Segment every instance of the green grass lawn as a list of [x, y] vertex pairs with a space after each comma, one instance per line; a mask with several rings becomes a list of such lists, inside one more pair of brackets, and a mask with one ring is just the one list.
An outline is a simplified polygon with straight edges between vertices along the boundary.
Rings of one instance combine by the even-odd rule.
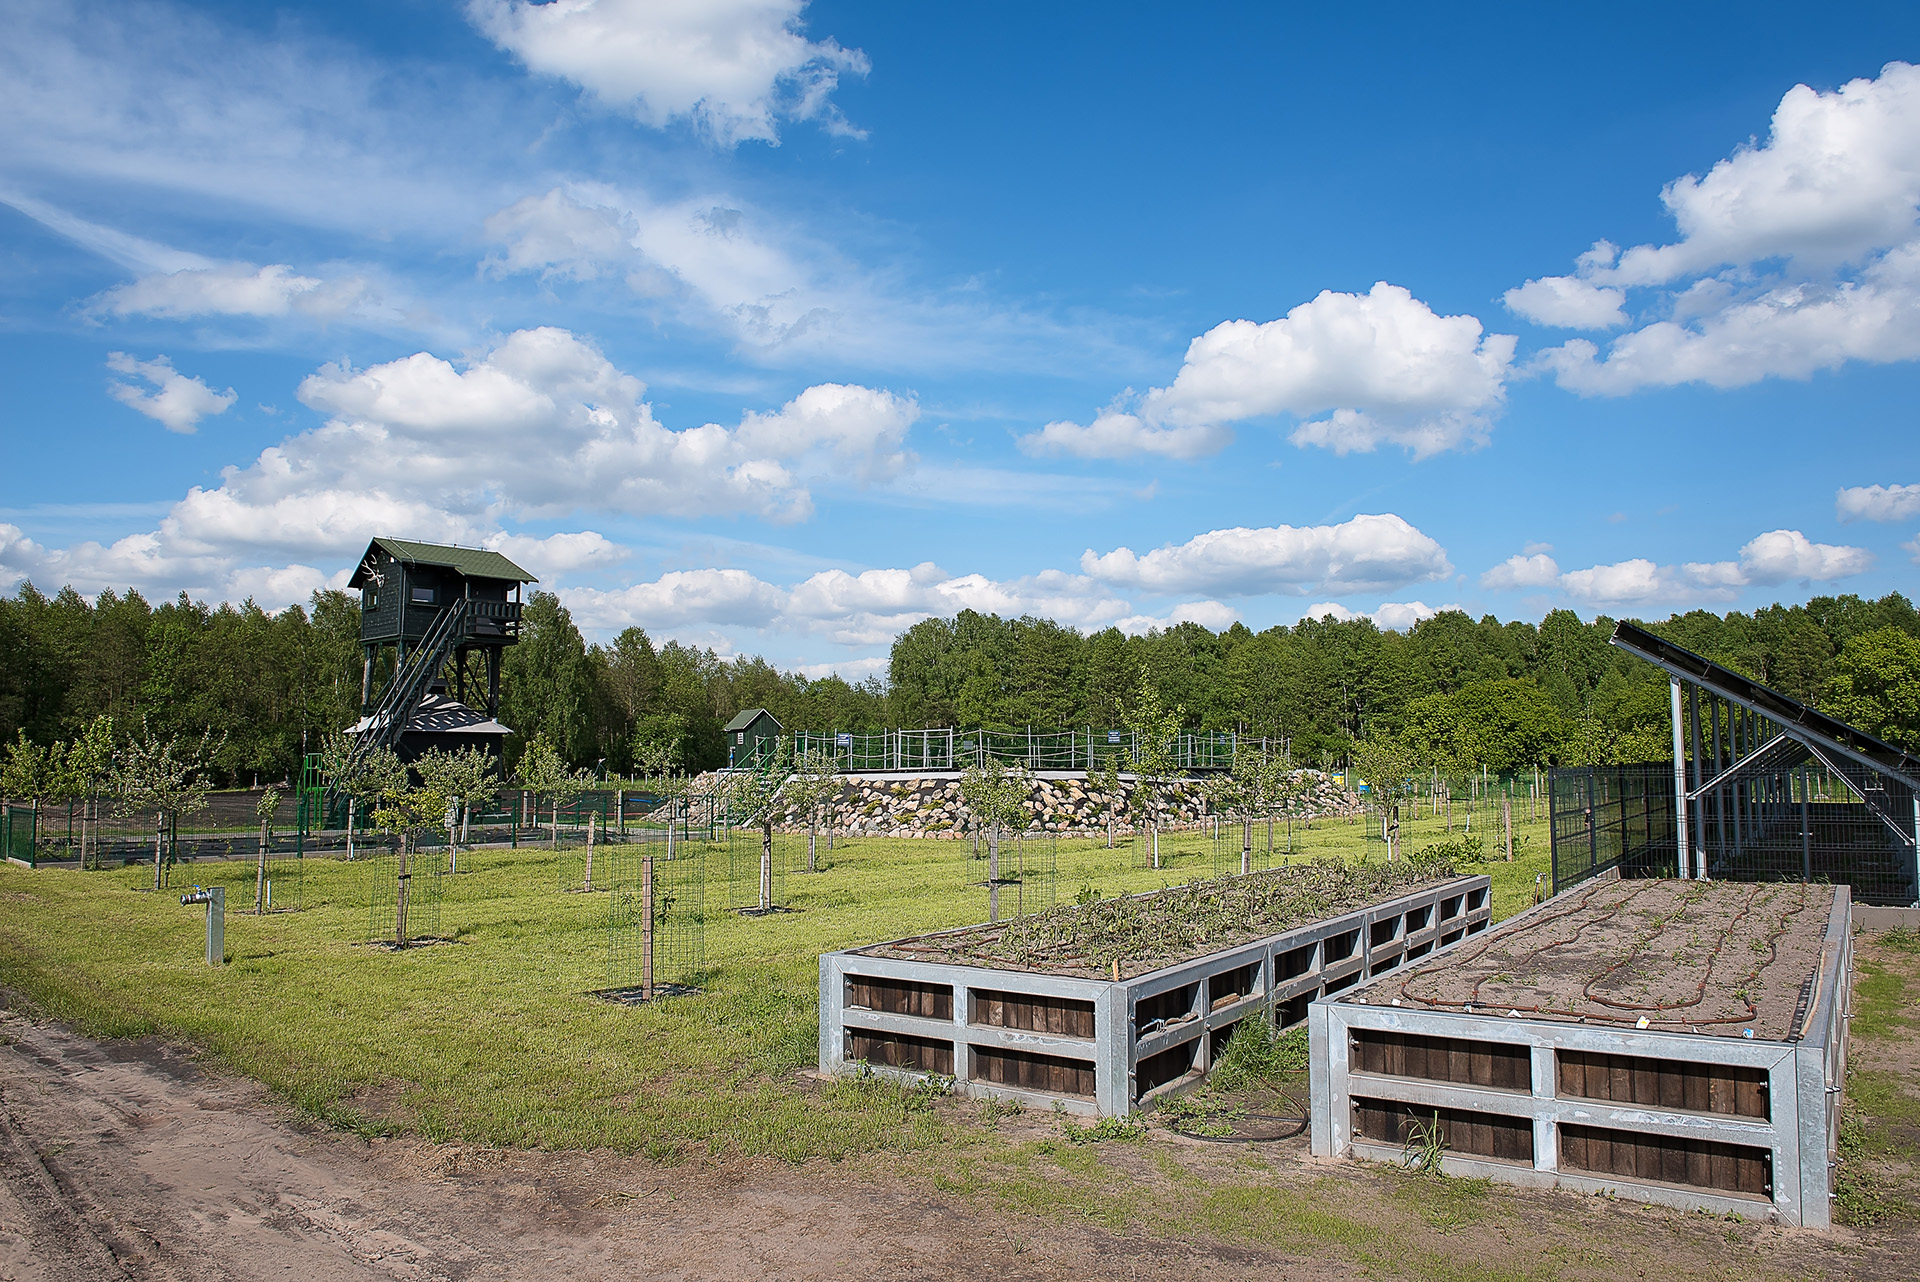
[[[197, 1045], [311, 1113], [338, 1125], [486, 1144], [634, 1150], [663, 1159], [695, 1152], [802, 1159], [936, 1144], [956, 1126], [906, 1090], [870, 1079], [810, 1088], [794, 1075], [816, 1062], [818, 953], [983, 920], [985, 891], [967, 883], [966, 847], [959, 842], [863, 839], [838, 842], [823, 872], [786, 875], [787, 913], [751, 919], [726, 911], [726, 853], [719, 849], [711, 864], [703, 992], [631, 1008], [591, 997], [607, 983], [606, 897], [556, 890], [574, 856], [537, 847], [469, 852], [446, 882], [440, 932], [453, 942], [399, 952], [368, 946], [368, 868], [325, 859], [307, 862], [303, 911], [227, 917], [228, 966], [203, 964], [201, 910], [177, 903], [184, 883], [226, 885], [230, 906], [252, 905], [253, 865], [205, 860], [175, 869], [171, 892], [152, 893], [146, 867], [94, 872], [0, 866], [0, 982], [49, 1015], [97, 1037], [161, 1034]], [[1164, 870], [1137, 868], [1127, 843], [1060, 842], [1057, 886], [1064, 903], [1085, 887], [1111, 895], [1212, 875], [1211, 849], [1173, 837]], [[1535, 876], [1547, 868], [1545, 824], [1525, 827], [1515, 863], [1491, 862], [1497, 916], [1532, 903]], [[1384, 857], [1360, 824], [1334, 820], [1294, 831], [1295, 856]], [[782, 859], [803, 867], [804, 838], [782, 838]], [[1438, 821], [1411, 825], [1416, 845], [1440, 837]]]

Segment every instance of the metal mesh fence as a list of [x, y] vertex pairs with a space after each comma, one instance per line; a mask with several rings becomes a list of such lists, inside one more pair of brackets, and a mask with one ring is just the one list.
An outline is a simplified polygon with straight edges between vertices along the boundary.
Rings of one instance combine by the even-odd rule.
[[1673, 767], [1668, 763], [1556, 768], [1549, 772], [1552, 877], [1555, 893], [1612, 869], [1627, 877], [1670, 875], [1678, 871]]
[[1294, 850], [1294, 815], [1272, 813], [1254, 816], [1223, 816], [1217, 820], [1217, 833], [1213, 842], [1213, 875], [1241, 875], [1270, 869], [1284, 863]]
[[270, 854], [263, 867], [256, 861], [256, 899], [263, 912], [300, 911], [304, 906], [304, 882], [305, 860], [297, 853], [276, 855]]
[[1189, 872], [1203, 869], [1211, 872], [1222, 857], [1217, 851], [1220, 844], [1219, 826], [1209, 820], [1196, 827], [1152, 827], [1136, 828], [1129, 837], [1132, 864], [1135, 868]]
[[[1794, 763], [1751, 773], [1704, 792], [1688, 805], [1692, 866], [1712, 878], [1751, 881], [1807, 881], [1848, 885], [1855, 899], [1868, 904], [1911, 904], [1916, 898], [1915, 837], [1920, 826], [1914, 788], [1897, 778], [1850, 763], [1840, 770]], [[1616, 868], [1622, 876], [1674, 876], [1679, 870], [1673, 766], [1661, 764], [1557, 768], [1549, 775], [1554, 893]]]
[[1694, 804], [1695, 848], [1704, 851], [1709, 876], [1743, 880], [1804, 880], [1848, 885], [1855, 898], [1868, 904], [1905, 905], [1916, 900], [1913, 836], [1920, 825], [1913, 788], [1901, 780], [1848, 762], [1839, 770], [1801, 766], [1771, 771], [1710, 792]]

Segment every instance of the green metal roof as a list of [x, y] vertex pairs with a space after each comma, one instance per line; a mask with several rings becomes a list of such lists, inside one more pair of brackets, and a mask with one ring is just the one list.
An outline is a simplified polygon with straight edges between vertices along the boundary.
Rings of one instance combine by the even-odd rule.
[[773, 722], [776, 730], [780, 728], [780, 723], [764, 708], [755, 708], [741, 711], [730, 720], [724, 728], [724, 732], [733, 732], [749, 729], [753, 722], [764, 716]]
[[[377, 537], [369, 544], [368, 555], [377, 547], [403, 564], [447, 567], [469, 578], [500, 579], [524, 583], [538, 582], [537, 578], [516, 565], [504, 556], [493, 551]], [[349, 587], [360, 587], [367, 555], [363, 554], [358, 568], [349, 583]]]

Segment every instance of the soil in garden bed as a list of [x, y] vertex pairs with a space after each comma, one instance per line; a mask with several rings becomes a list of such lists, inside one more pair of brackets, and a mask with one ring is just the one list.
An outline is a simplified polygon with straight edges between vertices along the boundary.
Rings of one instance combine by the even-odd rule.
[[1327, 860], [1241, 876], [1222, 877], [1146, 893], [1065, 906], [1026, 918], [896, 941], [858, 950], [860, 955], [994, 968], [1093, 979], [1130, 978], [1395, 898], [1457, 876], [1451, 864], [1356, 864]]
[[1776, 1041], [1797, 1040], [1818, 984], [1822, 943], [1834, 902], [1835, 888], [1819, 885], [1651, 880], [1607, 880], [1592, 883], [1420, 965], [1363, 987], [1342, 1000], [1363, 1004], [1595, 1023]]

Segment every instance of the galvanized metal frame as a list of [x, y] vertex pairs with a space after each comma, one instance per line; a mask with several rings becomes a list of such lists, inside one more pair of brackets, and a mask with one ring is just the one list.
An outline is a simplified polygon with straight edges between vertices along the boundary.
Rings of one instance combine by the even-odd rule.
[[[1256, 1013], [1270, 1019], [1289, 1002], [1317, 998], [1390, 972], [1488, 928], [1491, 918], [1489, 877], [1478, 875], [1440, 881], [1401, 896], [1139, 976], [1113, 981], [876, 956], [877, 949], [941, 938], [940, 934], [824, 954], [820, 958], [819, 1070], [824, 1074], [846, 1074], [857, 1066], [846, 1053], [849, 1032], [890, 1033], [953, 1043], [955, 1089], [970, 1095], [1009, 1099], [1084, 1115], [1119, 1116], [1195, 1088], [1211, 1069], [1211, 1034]], [[1094, 1006], [1094, 1037], [1085, 1040], [970, 1022], [974, 990], [1088, 1001]], [[1091, 1065], [1096, 1089], [1091, 1099], [974, 1080], [969, 1050], [983, 1046], [1056, 1056]], [[849, 980], [863, 976], [951, 986], [955, 998], [950, 1021], [888, 1013], [848, 1005]], [[1197, 1040], [1193, 1070], [1136, 1098], [1136, 1071], [1141, 1060]], [[1186, 1016], [1139, 1029], [1136, 1013], [1140, 1003], [1190, 985], [1196, 989]], [[1213, 1010], [1212, 977], [1257, 964], [1259, 977], [1243, 999]], [[1277, 980], [1280, 959], [1311, 947], [1303, 972]], [[1352, 953], [1328, 961], [1325, 943], [1358, 932]], [[928, 1077], [924, 1073], [867, 1064], [865, 1070], [908, 1082]], [[1376, 943], [1374, 927], [1392, 922], [1391, 933]]]
[[[1533, 1120], [1533, 1165], [1445, 1153], [1441, 1167], [1450, 1174], [1483, 1176], [1518, 1185], [1616, 1194], [1655, 1204], [1750, 1216], [1769, 1212], [1781, 1222], [1810, 1227], [1828, 1226], [1846, 1062], [1846, 1021], [1850, 1017], [1851, 901], [1846, 887], [1839, 887], [1823, 938], [1820, 966], [1800, 1038], [1787, 1041], [1737, 1038], [1356, 1003], [1369, 986], [1311, 1005], [1308, 1019], [1311, 1062], [1311, 1146], [1314, 1156], [1402, 1161], [1402, 1149], [1355, 1137], [1352, 1122], [1355, 1095], [1434, 1108], [1454, 1108]], [[1773, 1156], [1773, 1201], [1559, 1169], [1559, 1127], [1567, 1123], [1769, 1148]], [[1660, 1109], [1557, 1095], [1556, 1053], [1563, 1050], [1632, 1055], [1684, 1062], [1756, 1067], [1768, 1073], [1771, 1116], [1768, 1120]], [[1356, 1028], [1529, 1046], [1532, 1087], [1528, 1093], [1353, 1071], [1350, 1065], [1351, 1034]], [[1543, 904], [1508, 920], [1517, 923], [1549, 906]]]

